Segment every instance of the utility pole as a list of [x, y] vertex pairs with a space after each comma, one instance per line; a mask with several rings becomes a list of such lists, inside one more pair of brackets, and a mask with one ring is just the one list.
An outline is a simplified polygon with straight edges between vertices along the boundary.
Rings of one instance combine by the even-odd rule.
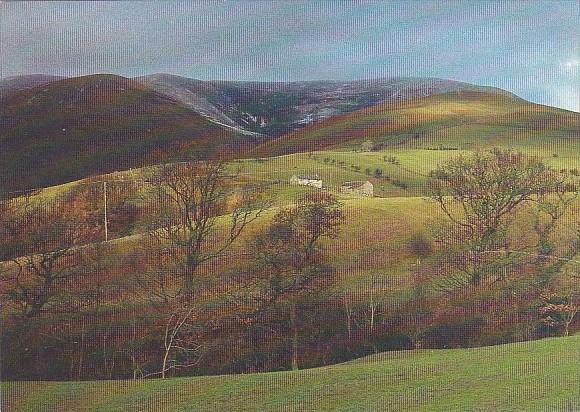
[[104, 205], [104, 225], [105, 241], [108, 241], [108, 232], [107, 211], [107, 182], [103, 180]]

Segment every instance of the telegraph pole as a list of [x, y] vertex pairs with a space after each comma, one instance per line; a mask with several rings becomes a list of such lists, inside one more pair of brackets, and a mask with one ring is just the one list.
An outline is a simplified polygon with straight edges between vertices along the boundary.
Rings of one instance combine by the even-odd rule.
[[108, 241], [108, 232], [107, 211], [107, 182], [103, 180], [104, 205], [104, 225], [105, 241]]

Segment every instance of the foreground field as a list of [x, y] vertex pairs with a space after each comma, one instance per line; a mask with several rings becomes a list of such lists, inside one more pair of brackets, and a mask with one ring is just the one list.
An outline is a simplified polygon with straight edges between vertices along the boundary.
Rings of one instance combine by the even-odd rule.
[[302, 371], [208, 377], [180, 378], [166, 380], [78, 382], [11, 382], [2, 384], [2, 411], [122, 411], [127, 410], [184, 411], [221, 410], [226, 411], [305, 410], [309, 411], [332, 410], [457, 411], [522, 411], [545, 410], [571, 411], [580, 409], [580, 335], [563, 338], [554, 338], [538, 341], [472, 349], [406, 351], [385, 353], [338, 365]]

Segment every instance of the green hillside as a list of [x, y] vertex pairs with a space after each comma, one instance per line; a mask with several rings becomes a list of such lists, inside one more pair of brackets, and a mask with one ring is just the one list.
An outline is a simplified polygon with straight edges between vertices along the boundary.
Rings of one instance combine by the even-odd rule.
[[115, 411], [136, 410], [175, 411], [266, 411], [273, 410], [334, 411], [392, 410], [403, 411], [542, 411], [547, 410], [570, 411], [580, 407], [580, 335], [564, 338], [555, 338], [538, 341], [472, 349], [403, 351], [378, 354], [352, 362], [309, 370], [230, 376], [179, 378], [167, 380], [79, 382], [14, 382], [1, 384], [3, 409], [14, 412], [39, 410], [62, 411]]
[[521, 147], [531, 152], [540, 148], [566, 148], [567, 154], [578, 153], [578, 144], [580, 117], [578, 113], [530, 103], [510, 95], [487, 92], [456, 92], [396, 103], [387, 103], [335, 117], [294, 132], [259, 146], [254, 153], [262, 156], [343, 148], [359, 149], [364, 141], [370, 141], [375, 149], [394, 148], [440, 150], [472, 150], [497, 146], [508, 147]]
[[0, 100], [0, 184], [3, 190], [8, 191], [40, 187], [61, 183], [101, 173], [160, 163], [194, 154], [204, 156], [228, 147], [243, 151], [251, 137], [242, 136], [211, 122], [200, 115], [165, 96], [159, 94], [132, 80], [112, 75], [93, 75], [57, 81], [5, 97]]

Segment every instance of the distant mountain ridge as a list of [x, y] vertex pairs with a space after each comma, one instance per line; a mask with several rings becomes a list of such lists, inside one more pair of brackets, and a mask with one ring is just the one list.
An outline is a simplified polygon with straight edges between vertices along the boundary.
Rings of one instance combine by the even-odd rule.
[[254, 82], [220, 81], [204, 81], [167, 74], [155, 74], [135, 79], [157, 91], [170, 96], [190, 108], [218, 123], [246, 132], [278, 136], [334, 116], [354, 111], [381, 103], [401, 101], [457, 91], [490, 91], [500, 94], [516, 96], [504, 90], [461, 82], [434, 78], [407, 78], [399, 77], [379, 79], [344, 81]]
[[[293, 130], [339, 115], [382, 103], [402, 101], [458, 91], [485, 91], [515, 97], [512, 93], [494, 87], [480, 86], [458, 81], [434, 78], [397, 77], [347, 81], [330, 80], [282, 82], [230, 81], [217, 80], [213, 81], [200, 80], [164, 73], [158, 73], [132, 79], [157, 92], [170, 98], [221, 126], [245, 135], [257, 135], [280, 136]], [[26, 75], [0, 79], [0, 97], [8, 97], [17, 92], [30, 89], [64, 79], [60, 76], [40, 75]]]
[[4, 78], [0, 78], [0, 98], [6, 98], [15, 93], [41, 86], [66, 78], [61, 76], [38, 74], [30, 74], [32, 75], [13, 76]]

